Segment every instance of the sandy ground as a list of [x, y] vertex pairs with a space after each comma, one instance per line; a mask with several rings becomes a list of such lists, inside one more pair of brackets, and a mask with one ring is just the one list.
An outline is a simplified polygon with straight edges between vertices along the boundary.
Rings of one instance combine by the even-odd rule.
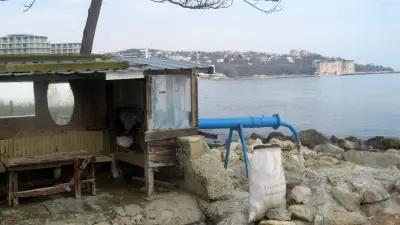
[[4, 194], [0, 199], [0, 225], [20, 225], [67, 224], [115, 224], [114, 220], [118, 217], [118, 210], [126, 206], [137, 206], [144, 209], [153, 201], [162, 199], [167, 202], [179, 196], [189, 196], [178, 190], [163, 190], [150, 198], [146, 197], [141, 190], [144, 184], [139, 181], [130, 181], [129, 184], [122, 178], [116, 179], [100, 179], [98, 175], [97, 190], [97, 196], [92, 196], [87, 193], [83, 194], [82, 199], [75, 199], [72, 193], [66, 193], [52, 196], [21, 199], [19, 207], [13, 208], [8, 207]]

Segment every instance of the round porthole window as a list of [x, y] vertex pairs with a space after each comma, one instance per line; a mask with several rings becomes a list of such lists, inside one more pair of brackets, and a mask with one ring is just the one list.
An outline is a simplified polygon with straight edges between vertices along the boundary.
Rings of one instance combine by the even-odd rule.
[[69, 124], [72, 118], [74, 109], [74, 97], [73, 92], [68, 82], [64, 82], [60, 83], [50, 83], [48, 87], [47, 96], [49, 112], [54, 122], [58, 125], [65, 125]]

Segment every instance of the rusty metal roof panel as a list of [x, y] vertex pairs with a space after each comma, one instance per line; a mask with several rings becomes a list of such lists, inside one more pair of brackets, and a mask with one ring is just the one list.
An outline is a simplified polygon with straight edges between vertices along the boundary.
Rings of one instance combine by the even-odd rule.
[[99, 72], [119, 70], [128, 68], [128, 63], [123, 61], [118, 60], [109, 56], [101, 55], [60, 55], [62, 56], [54, 55], [14, 55], [12, 56], [0, 56], [0, 76], [21, 75], [51, 74], [87, 74]]

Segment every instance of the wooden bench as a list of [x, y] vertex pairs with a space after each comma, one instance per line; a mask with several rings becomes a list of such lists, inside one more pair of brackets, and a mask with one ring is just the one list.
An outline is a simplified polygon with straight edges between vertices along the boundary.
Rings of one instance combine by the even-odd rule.
[[[91, 187], [91, 191], [94, 196], [96, 194], [95, 175], [95, 156], [91, 155], [84, 151], [80, 151], [78, 152], [70, 152], [49, 154], [30, 157], [12, 158], [3, 160], [3, 163], [9, 175], [8, 184], [8, 201], [9, 205], [14, 207], [19, 205], [19, 198], [38, 196], [45, 196], [65, 192], [69, 192], [73, 189], [77, 199], [81, 198], [81, 184], [88, 183]], [[59, 168], [66, 165], [73, 165], [74, 169], [74, 174], [69, 182], [47, 187], [20, 191], [18, 181], [18, 172], [50, 168]], [[86, 180], [81, 179], [82, 175], [86, 168], [87, 176]]]

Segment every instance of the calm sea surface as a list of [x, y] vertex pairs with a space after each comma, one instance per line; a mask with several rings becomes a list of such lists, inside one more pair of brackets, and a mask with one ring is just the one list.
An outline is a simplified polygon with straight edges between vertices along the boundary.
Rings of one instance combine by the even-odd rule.
[[[370, 75], [319, 77], [301, 77], [289, 78], [221, 80], [217, 81], [207, 80], [199, 80], [199, 101], [200, 117], [260, 116], [278, 113], [282, 119], [292, 123], [300, 130], [312, 128], [316, 129], [327, 135], [335, 135], [339, 137], [343, 137], [352, 135], [362, 138], [381, 135], [386, 136], [400, 137], [400, 74]], [[257, 130], [257, 132], [263, 132], [263, 130]], [[265, 128], [265, 132], [270, 131]]]

